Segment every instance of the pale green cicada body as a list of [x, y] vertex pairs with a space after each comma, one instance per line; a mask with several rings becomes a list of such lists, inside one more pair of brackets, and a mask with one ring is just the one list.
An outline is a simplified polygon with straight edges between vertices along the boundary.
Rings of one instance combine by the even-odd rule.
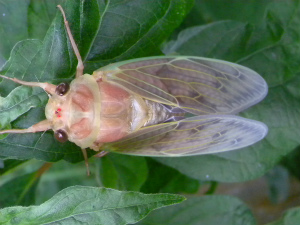
[[9, 133], [21, 133], [38, 132], [53, 129], [57, 139], [62, 142], [69, 140], [83, 149], [89, 148], [99, 151], [108, 151], [128, 154], [148, 156], [183, 156], [207, 154], [238, 149], [254, 144], [264, 138], [268, 129], [264, 123], [236, 116], [236, 114], [259, 102], [266, 96], [268, 88], [266, 83], [262, 77], [252, 70], [243, 66], [224, 61], [191, 56], [165, 56], [144, 58], [125, 61], [106, 66], [96, 71], [91, 75], [83, 74], [83, 63], [69, 28], [62, 8], [58, 6], [62, 12], [70, 40], [78, 60], [76, 77], [70, 85], [62, 84], [56, 86], [48, 83], [28, 82], [0, 76], [24, 85], [38, 86], [44, 89], [50, 96], [45, 112], [47, 119], [24, 130], [3, 130], [0, 134]]

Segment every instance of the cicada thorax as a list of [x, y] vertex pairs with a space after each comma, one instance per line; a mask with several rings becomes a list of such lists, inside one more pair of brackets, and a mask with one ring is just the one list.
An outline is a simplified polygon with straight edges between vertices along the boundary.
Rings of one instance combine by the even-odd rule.
[[102, 144], [104, 143], [117, 141], [138, 130], [143, 127], [167, 121], [174, 113], [166, 107], [159, 103], [145, 99], [138, 95], [113, 82], [109, 82], [105, 80], [106, 75], [101, 71], [95, 71], [93, 74], [94, 79], [96, 80], [99, 88], [101, 110], [99, 115], [100, 119], [99, 132], [96, 141], [88, 147], [98, 151]]

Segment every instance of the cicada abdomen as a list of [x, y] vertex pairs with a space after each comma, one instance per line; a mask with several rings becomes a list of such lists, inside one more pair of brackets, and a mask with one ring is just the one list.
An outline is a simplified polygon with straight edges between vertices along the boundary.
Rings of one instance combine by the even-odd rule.
[[[69, 140], [83, 149], [90, 148], [98, 151], [103, 150], [130, 154], [152, 156], [179, 156], [205, 154], [232, 150], [245, 147], [262, 139], [267, 134], [267, 127], [263, 123], [235, 116], [240, 112], [262, 100], [267, 94], [267, 85], [263, 78], [251, 69], [232, 63], [224, 61], [191, 56], [164, 56], [143, 58], [125, 61], [109, 65], [99, 69], [91, 75], [83, 74], [83, 63], [69, 28], [62, 8], [59, 6], [64, 18], [70, 40], [78, 60], [76, 77], [69, 85], [64, 83], [56, 86], [48, 83], [27, 82], [11, 78], [7, 78], [21, 84], [32, 86], [39, 86], [49, 93], [50, 97], [45, 113], [47, 119], [24, 130], [5, 130], [0, 133], [18, 133], [37, 132], [52, 129], [56, 138], [62, 142]], [[194, 115], [185, 119], [185, 114]]]

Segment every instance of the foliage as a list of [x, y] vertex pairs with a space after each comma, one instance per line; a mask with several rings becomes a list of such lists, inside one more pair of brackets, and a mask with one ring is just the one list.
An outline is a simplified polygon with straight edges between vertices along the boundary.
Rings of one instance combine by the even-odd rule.
[[[190, 0], [133, 0], [129, 1], [73, 0], [64, 1], [58, 0], [0, 0], [0, 74], [29, 81], [47, 81], [55, 84], [73, 79], [77, 61], [67, 37], [61, 15], [55, 6], [62, 3], [75, 39], [85, 63], [85, 72], [90, 73], [107, 64], [133, 58], [166, 54], [180, 54], [222, 59], [244, 65], [256, 71], [264, 77], [269, 86], [269, 94], [263, 101], [240, 115], [266, 123], [269, 128], [269, 134], [264, 140], [250, 147], [238, 151], [194, 157], [172, 158], [146, 158], [111, 154], [101, 159], [91, 159], [92, 176], [86, 178], [81, 150], [72, 143], [63, 144], [55, 142], [52, 132], [31, 134], [0, 136], [0, 155], [4, 168], [0, 170], [0, 218], [1, 224], [20, 223], [60, 223], [89, 224], [119, 224], [136, 223], [154, 209], [181, 202], [183, 198], [177, 195], [161, 194], [148, 195], [140, 193], [170, 192], [177, 193], [196, 193], [203, 183], [218, 182], [242, 182], [261, 177], [274, 167], [284, 158], [283, 165], [299, 178], [299, 157], [300, 135], [300, 66], [300, 0], [253, 0], [245, 2], [234, 0], [199, 0], [194, 2]], [[212, 195], [197, 197], [191, 195], [186, 202], [152, 212], [141, 224], [216, 224], [220, 221], [224, 224], [257, 224], [251, 212], [240, 200], [226, 196]], [[0, 127], [26, 128], [44, 118], [44, 107], [47, 101], [47, 95], [37, 88], [19, 87], [11, 81], [1, 80], [0, 85]], [[281, 219], [270, 224], [297, 224], [300, 213], [298, 208], [288, 210]], [[48, 173], [44, 166], [34, 158], [46, 162], [55, 162]], [[93, 207], [99, 209], [90, 214]], [[103, 207], [109, 203], [112, 208]], [[93, 188], [100, 185], [106, 188]], [[42, 217], [40, 212], [47, 212]], [[36, 204], [37, 206], [21, 207]], [[122, 191], [107, 189], [114, 188]]]

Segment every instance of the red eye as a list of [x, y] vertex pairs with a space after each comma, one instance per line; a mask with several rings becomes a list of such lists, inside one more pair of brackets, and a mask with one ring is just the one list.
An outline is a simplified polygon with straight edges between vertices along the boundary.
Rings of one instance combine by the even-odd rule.
[[54, 136], [58, 141], [62, 143], [67, 141], [68, 140], [68, 136], [64, 130], [60, 129], [56, 131], [55, 130]]

